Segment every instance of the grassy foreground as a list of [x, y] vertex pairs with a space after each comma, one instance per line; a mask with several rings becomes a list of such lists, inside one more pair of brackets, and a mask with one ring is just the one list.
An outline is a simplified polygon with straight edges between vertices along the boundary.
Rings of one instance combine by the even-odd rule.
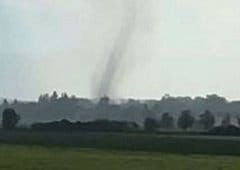
[[212, 156], [190, 155], [182, 155], [166, 154], [147, 152], [138, 152], [116, 151], [109, 151], [89, 149], [50, 147], [29, 146], [11, 145], [0, 145], [0, 169], [3, 170], [70, 170], [143, 170], [212, 170], [240, 170], [240, 157], [226, 156]]

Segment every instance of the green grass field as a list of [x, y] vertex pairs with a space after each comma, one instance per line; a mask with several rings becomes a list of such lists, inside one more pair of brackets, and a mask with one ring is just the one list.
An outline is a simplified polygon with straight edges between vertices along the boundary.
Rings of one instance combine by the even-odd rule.
[[0, 170], [82, 170], [152, 170], [240, 170], [240, 157], [226, 156], [189, 155], [167, 154], [148, 152], [135, 152], [103, 150], [74, 148], [68, 147], [48, 147], [32, 146], [10, 145], [0, 145]]

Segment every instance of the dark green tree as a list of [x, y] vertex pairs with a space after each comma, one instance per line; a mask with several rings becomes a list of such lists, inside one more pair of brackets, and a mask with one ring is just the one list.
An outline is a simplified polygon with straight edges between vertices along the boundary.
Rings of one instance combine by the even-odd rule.
[[42, 94], [44, 95], [40, 95], [38, 101], [41, 105], [42, 104], [44, 103], [44, 104], [49, 102], [50, 100], [50, 98], [48, 94]]
[[182, 111], [182, 112], [178, 120], [178, 127], [185, 130], [192, 127], [193, 124], [195, 120], [193, 116], [191, 115], [191, 111], [189, 110], [186, 110]]
[[202, 115], [201, 113], [200, 118], [199, 122], [203, 125], [205, 129], [209, 129], [213, 127], [215, 123], [215, 118], [213, 114], [208, 110], [206, 110]]
[[14, 129], [16, 125], [20, 119], [20, 116], [17, 114], [16, 113], [14, 109], [8, 108], [4, 110], [2, 116], [2, 125], [3, 129], [9, 130]]
[[7, 99], [4, 99], [3, 102], [3, 106], [6, 107], [10, 104], [9, 103]]
[[164, 113], [161, 117], [160, 123], [160, 127], [163, 128], [173, 128], [174, 124], [174, 118], [168, 113]]
[[229, 126], [231, 123], [231, 115], [228, 113], [226, 113], [223, 118], [222, 122], [222, 126]]
[[58, 99], [58, 94], [55, 90], [50, 98], [50, 101], [57, 101]]
[[146, 118], [144, 122], [144, 129], [147, 131], [151, 131], [149, 132], [154, 131], [158, 128], [158, 124], [157, 120], [156, 120], [153, 118]]

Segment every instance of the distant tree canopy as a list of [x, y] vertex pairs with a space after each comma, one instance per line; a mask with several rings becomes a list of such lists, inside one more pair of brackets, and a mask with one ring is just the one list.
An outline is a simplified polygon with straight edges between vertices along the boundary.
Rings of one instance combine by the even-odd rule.
[[222, 122], [222, 126], [229, 126], [231, 123], [231, 115], [228, 113], [226, 113], [223, 118]]
[[20, 119], [20, 116], [17, 114], [16, 113], [14, 109], [8, 108], [4, 110], [2, 116], [2, 125], [3, 129], [9, 130], [14, 129], [16, 125]]
[[191, 115], [191, 111], [189, 110], [186, 110], [182, 111], [182, 112], [178, 120], [178, 127], [185, 130], [192, 127], [193, 124], [195, 120], [193, 116]]
[[51, 101], [56, 101], [58, 99], [58, 95], [56, 91], [55, 90], [50, 98]]
[[40, 95], [38, 99], [38, 101], [40, 104], [44, 103], [48, 103], [49, 101], [49, 95], [47, 94], [42, 94], [44, 95]]
[[201, 113], [200, 118], [199, 122], [203, 125], [205, 129], [209, 129], [213, 127], [215, 123], [215, 119], [213, 114], [208, 110], [206, 110], [202, 115]]
[[62, 93], [61, 95], [61, 99], [63, 99], [68, 100], [69, 98], [68, 94], [66, 93]]
[[[160, 100], [121, 99], [116, 102], [112, 100], [108, 97], [104, 96], [98, 100], [93, 100], [85, 98], [79, 98], [73, 95], [65, 93], [58, 93], [56, 91], [51, 93], [41, 95], [38, 101], [28, 101], [30, 102], [7, 99], [0, 99], [0, 110], [1, 114], [6, 108], [12, 108], [18, 111], [18, 114], [21, 115], [21, 123], [27, 126], [29, 126], [37, 122], [42, 122], [60, 120], [65, 119], [75, 121], [81, 121], [83, 122], [99, 120], [109, 120], [128, 121], [135, 122], [147, 130], [157, 130], [161, 128], [166, 129], [179, 127], [185, 129], [191, 128], [205, 131], [213, 126], [215, 121], [213, 115], [215, 116], [216, 120], [223, 120], [223, 124], [227, 126], [231, 122], [230, 118], [236, 118], [240, 107], [240, 101], [228, 101], [224, 98], [216, 95], [209, 95], [205, 97], [198, 97], [194, 98], [188, 97], [175, 97], [170, 95], [166, 95]], [[186, 109], [191, 110], [192, 116], [183, 116], [178, 121], [179, 112]], [[189, 123], [188, 117], [193, 120], [193, 117], [197, 119], [193, 126]], [[230, 113], [230, 115], [224, 117], [225, 113]], [[237, 124], [237, 121], [233, 121], [233, 123]], [[207, 111], [204, 110], [211, 110], [211, 112]]]
[[2, 105], [6, 107], [7, 105], [8, 107], [9, 103], [7, 99], [4, 99]]
[[144, 122], [144, 129], [147, 131], [155, 131], [158, 127], [159, 123], [158, 125], [157, 119], [156, 121], [154, 118], [146, 118]]
[[164, 113], [161, 117], [160, 123], [160, 127], [163, 128], [173, 128], [174, 126], [174, 118], [168, 113]]
[[119, 121], [118, 121], [98, 120], [89, 122], [71, 122], [65, 119], [64, 120], [46, 123], [36, 123], [32, 125], [32, 129], [34, 130], [41, 131], [89, 131], [100, 132], [98, 131], [109, 132], [123, 132], [128, 131], [126, 132], [132, 131], [136, 131], [139, 127], [135, 122]]

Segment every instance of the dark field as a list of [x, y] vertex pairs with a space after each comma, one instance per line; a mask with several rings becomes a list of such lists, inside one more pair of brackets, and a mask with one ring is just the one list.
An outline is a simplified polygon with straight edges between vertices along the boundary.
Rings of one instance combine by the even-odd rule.
[[11, 131], [9, 132], [0, 132], [0, 143], [5, 144], [12, 144], [35, 145], [45, 146], [52, 147], [50, 146], [66, 147], [89, 148], [111, 150], [143, 151], [154, 152], [168, 153], [181, 154], [196, 154], [219, 155], [235, 155], [240, 156], [240, 137], [226, 137], [210, 136], [176, 135], [145, 134], [137, 133], [97, 133], [63, 132], [59, 133], [55, 132], [45, 132], [23, 131]]
[[191, 155], [165, 154], [161, 153], [147, 152], [116, 151], [112, 150], [82, 149], [69, 147], [49, 147], [31, 146], [9, 145], [0, 145], [0, 169], [3, 170], [81, 170], [79, 169], [88, 170], [194, 170], [239, 170], [240, 166], [240, 157], [226, 156]]

